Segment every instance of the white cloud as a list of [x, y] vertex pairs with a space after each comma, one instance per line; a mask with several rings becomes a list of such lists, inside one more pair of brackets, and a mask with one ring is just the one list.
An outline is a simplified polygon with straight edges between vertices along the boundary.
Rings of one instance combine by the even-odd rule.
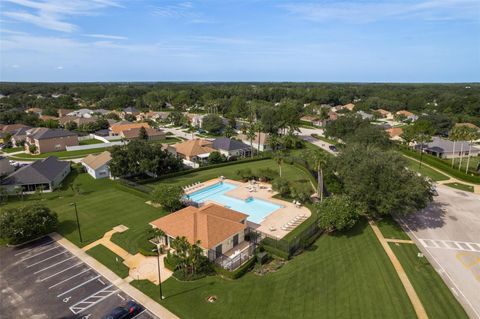
[[200, 15], [196, 12], [194, 10], [192, 2], [184, 2], [176, 4], [169, 5], [157, 6], [152, 9], [152, 13], [155, 15], [166, 18], [198, 18]]
[[56, 69], [58, 70], [62, 70], [65, 68], [62, 66], [57, 66]]
[[17, 69], [15, 68], [20, 68], [20, 66], [16, 64], [12, 64], [14, 65], [11, 65], [11, 68]]
[[22, 7], [22, 9], [4, 11], [2, 14], [7, 17], [15, 20], [32, 24], [43, 28], [65, 32], [71, 32], [77, 29], [77, 26], [67, 21], [68, 17], [72, 16], [87, 15], [94, 15], [98, 13], [98, 10], [109, 7], [122, 7], [117, 1], [109, 0], [43, 0], [39, 1], [27, 0], [4, 0], [19, 7]]
[[118, 40], [124, 40], [128, 39], [127, 37], [114, 35], [100, 34], [84, 34], [84, 36], [90, 37], [103, 39]]
[[280, 6], [292, 14], [308, 20], [320, 22], [331, 21], [338, 21], [356, 23], [369, 22], [388, 19], [410, 19], [408, 18], [427, 20], [478, 20], [478, 13], [480, 9], [480, 2], [477, 0], [425, 0], [423, 1], [397, 1], [378, 3], [380, 2], [356, 2], [352, 1], [315, 3], [308, 2], [300, 3], [292, 3]]

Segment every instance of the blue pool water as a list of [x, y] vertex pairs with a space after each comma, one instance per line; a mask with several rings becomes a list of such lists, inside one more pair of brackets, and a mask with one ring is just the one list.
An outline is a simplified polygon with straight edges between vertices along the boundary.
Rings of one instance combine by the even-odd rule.
[[248, 220], [255, 223], [259, 223], [267, 216], [274, 211], [282, 207], [282, 206], [263, 200], [251, 198], [245, 201], [229, 196], [225, 195], [225, 193], [236, 188], [237, 186], [229, 183], [221, 182], [199, 190], [187, 195], [188, 199], [198, 203], [202, 203], [209, 200], [229, 208], [249, 215]]

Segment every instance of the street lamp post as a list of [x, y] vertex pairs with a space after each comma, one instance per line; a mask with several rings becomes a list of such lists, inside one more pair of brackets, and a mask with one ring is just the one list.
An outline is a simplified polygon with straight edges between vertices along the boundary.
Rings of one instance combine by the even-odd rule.
[[79, 220], [77, 207], [76, 202], [74, 202], [70, 204], [70, 206], [74, 206], [75, 210], [76, 219], [77, 225], [80, 241], [82, 244], [83, 242], [81, 231], [80, 224]]
[[163, 295], [162, 288], [161, 274], [160, 265], [160, 244], [157, 244], [155, 249], [153, 251], [157, 250], [157, 260], [158, 272], [159, 288], [160, 300], [161, 300], [165, 299]]

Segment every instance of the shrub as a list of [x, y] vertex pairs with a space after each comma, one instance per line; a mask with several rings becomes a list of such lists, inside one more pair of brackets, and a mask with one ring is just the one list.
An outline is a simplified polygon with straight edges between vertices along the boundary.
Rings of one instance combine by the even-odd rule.
[[290, 189], [290, 193], [291, 197], [302, 202], [307, 202], [310, 200], [310, 196], [312, 193], [312, 189], [311, 185], [307, 182], [295, 182]]
[[359, 217], [354, 204], [348, 196], [344, 195], [335, 195], [325, 199], [318, 207], [318, 219], [319, 227], [328, 230], [345, 230], [354, 226]]
[[18, 244], [41, 236], [49, 233], [55, 230], [58, 224], [58, 219], [57, 214], [44, 205], [30, 205], [19, 208], [8, 208], [3, 210], [0, 214], [0, 233], [2, 238], [6, 240], [8, 244]]
[[152, 193], [152, 200], [153, 202], [161, 204], [166, 210], [171, 211], [179, 210], [182, 206], [181, 198], [183, 191], [180, 186], [175, 186], [169, 185], [161, 184], [156, 186]]
[[215, 270], [219, 275], [232, 279], [237, 279], [241, 277], [247, 273], [248, 271], [252, 269], [256, 261], [257, 261], [255, 257], [254, 257], [250, 259], [244, 264], [235, 270], [234, 271], [230, 271], [223, 268], [219, 266], [215, 265]]
[[290, 195], [290, 188], [289, 183], [286, 179], [278, 177], [272, 181], [272, 187], [275, 191], [279, 192], [282, 196], [286, 196]]
[[258, 169], [257, 174], [256, 174], [260, 180], [260, 181], [267, 182], [272, 180], [278, 176], [278, 172], [270, 168], [264, 168], [262, 169]]
[[240, 177], [242, 181], [247, 181], [254, 178], [255, 177], [251, 169], [249, 168], [244, 168], [246, 169], [241, 169], [236, 171], [236, 174]]

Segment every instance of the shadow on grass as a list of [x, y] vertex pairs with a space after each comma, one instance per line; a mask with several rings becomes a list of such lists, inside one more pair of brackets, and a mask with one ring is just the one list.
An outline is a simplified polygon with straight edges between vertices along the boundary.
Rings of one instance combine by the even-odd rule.
[[357, 236], [363, 234], [365, 230], [368, 226], [368, 222], [365, 218], [361, 218], [355, 225], [354, 227], [348, 230], [330, 233], [326, 235], [328, 235], [334, 237], [344, 237], [349, 238]]
[[[166, 294], [165, 298], [169, 298], [177, 296], [191, 292], [208, 286], [213, 286], [214, 284], [214, 282], [209, 282], [211, 283], [206, 283], [198, 286], [183, 290], [179, 292], [172, 294]], [[187, 282], [181, 282], [184, 283], [189, 283]]]

